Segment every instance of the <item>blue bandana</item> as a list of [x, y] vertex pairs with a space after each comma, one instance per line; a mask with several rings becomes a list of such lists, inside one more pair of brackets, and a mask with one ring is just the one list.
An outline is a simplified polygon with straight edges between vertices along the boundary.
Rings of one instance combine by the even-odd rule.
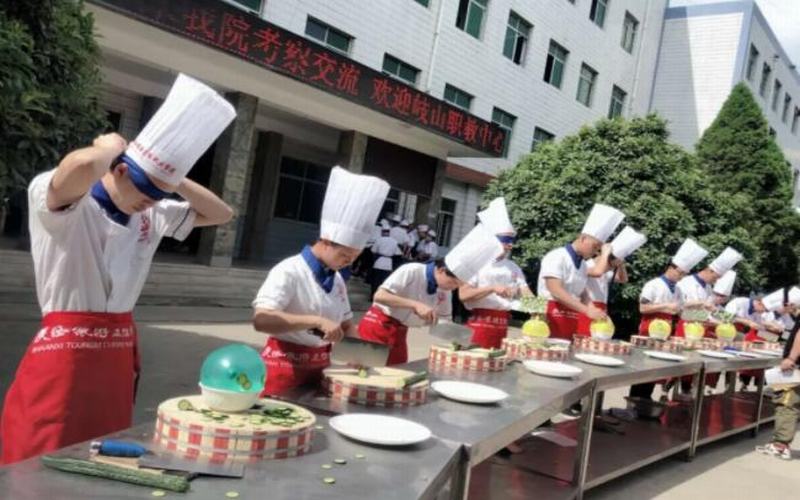
[[749, 299], [748, 311], [748, 315], [753, 315], [755, 311], [754, 306], [754, 301], [751, 297], [751, 299]]
[[576, 252], [571, 244], [566, 244], [565, 248], [569, 255], [576, 269], [579, 269], [583, 260]]
[[426, 290], [429, 295], [435, 294], [438, 288], [434, 273], [435, 269], [435, 263], [431, 262], [426, 264], [425, 275], [426, 273], [427, 286]]
[[516, 239], [515, 236], [511, 235], [498, 235], [497, 238], [502, 244], [514, 244]]
[[105, 212], [108, 217], [114, 222], [126, 227], [130, 219], [129, 215], [121, 211], [114, 203], [111, 199], [109, 194], [99, 179], [91, 188], [91, 195], [97, 202]]
[[674, 294], [675, 292], [676, 283], [673, 281], [669, 279], [664, 275], [661, 275], [660, 278], [668, 287], [670, 291], [670, 292]]
[[326, 293], [330, 293], [333, 288], [336, 272], [325, 267], [323, 263], [318, 260], [316, 256], [312, 253], [310, 246], [306, 245], [301, 252], [303, 258], [311, 270], [316, 280]]
[[699, 275], [695, 273], [696, 274], [693, 274], [694, 279], [703, 287], [705, 288], [707, 285], [707, 284], [703, 279], [699, 277]]
[[345, 282], [347, 282], [352, 276], [352, 271], [350, 267], [349, 266], [339, 270], [339, 273], [342, 277]]
[[123, 162], [128, 166], [128, 175], [135, 187], [143, 194], [154, 200], [158, 201], [171, 196], [171, 194], [160, 189], [152, 182], [144, 171], [130, 158], [126, 155], [122, 155], [119, 160]]

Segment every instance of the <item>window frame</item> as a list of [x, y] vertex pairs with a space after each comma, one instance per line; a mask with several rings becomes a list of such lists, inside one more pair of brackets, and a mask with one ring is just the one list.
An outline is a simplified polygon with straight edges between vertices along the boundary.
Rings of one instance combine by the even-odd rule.
[[[535, 126], [532, 138], [531, 152], [533, 152], [542, 144], [546, 142], [552, 141], [556, 139], [556, 135], [540, 127]], [[545, 135], [545, 138], [537, 138], [537, 134], [539, 136]]]
[[[584, 62], [583, 62], [580, 69], [577, 89], [576, 94], [576, 100], [590, 109], [593, 103], [593, 99], [595, 92], [595, 88], [599, 74], [596, 70]], [[586, 101], [581, 100], [581, 94], [582, 84], [587, 81], [584, 77], [584, 70], [588, 71], [591, 76], [591, 79], [588, 83], [588, 92], [586, 96]]]
[[[453, 85], [446, 83], [444, 88], [443, 99], [450, 104], [460, 109], [470, 112], [472, 103], [474, 99], [474, 95], [470, 94], [467, 92]], [[447, 95], [449, 89], [456, 93], [456, 95], [461, 94], [468, 98], [467, 108], [456, 102], [457, 99], [453, 100], [448, 99]]]
[[592, 0], [590, 9], [589, 18], [593, 24], [604, 30], [604, 24], [607, 17], [608, 11], [608, 6], [611, 0]]
[[[421, 71], [420, 69], [398, 58], [385, 51], [381, 72], [398, 80], [406, 84], [416, 87]], [[398, 73], [393, 73], [386, 69], [387, 59], [390, 59], [397, 64]], [[406, 69], [414, 72], [414, 79], [411, 81], [403, 77], [399, 74], [404, 67]]]
[[[503, 55], [515, 64], [522, 66], [525, 61], [531, 32], [534, 26], [521, 16], [510, 9], [503, 46]], [[510, 33], [513, 33], [513, 43], [510, 55], [506, 53], [508, 46]], [[512, 18], [516, 19], [516, 26], [512, 25]], [[519, 46], [522, 39], [522, 47]], [[519, 52], [519, 60], [516, 59]]]
[[[482, 39], [485, 25], [485, 17], [487, 17], [489, 0], [459, 0], [459, 2], [456, 19], [456, 27], [461, 30], [479, 40]], [[475, 10], [480, 10], [480, 20], [478, 25], [477, 34], [469, 29], [472, 21]]]
[[[496, 106], [492, 110], [492, 123], [507, 132], [506, 133], [503, 146], [502, 157], [507, 158], [510, 146], [510, 143], [517, 117], [514, 115]], [[503, 123], [503, 120], [509, 121], [511, 124]]]
[[[613, 119], [617, 117], [622, 117], [624, 113], [625, 102], [627, 98], [627, 92], [621, 88], [616, 85], [613, 85], [609, 107], [608, 116], [609, 119]], [[618, 99], [616, 94], [618, 90], [622, 94], [622, 98]], [[618, 108], [618, 113], [614, 114], [613, 111]], [[618, 103], [618, 106], [615, 106], [615, 103]]]
[[[569, 58], [569, 50], [564, 47], [551, 38], [548, 49], [543, 80], [547, 83], [558, 89], [562, 88], [564, 77], [566, 70], [567, 62]], [[557, 84], [554, 81], [555, 67], [558, 62], [560, 66], [559, 80]], [[563, 60], [559, 58], [557, 52], [562, 50], [563, 54]]]
[[[621, 42], [622, 49], [632, 55], [634, 48], [635, 48], [639, 25], [638, 19], [626, 10], [623, 22], [623, 30]], [[630, 37], [626, 36], [629, 32], [628, 27], [630, 26], [629, 21], [632, 21], [632, 35], [630, 38], [629, 44], [626, 44], [626, 40]]]
[[[305, 30], [304, 32], [306, 36], [323, 45], [327, 48], [341, 54], [348, 56], [352, 47], [352, 44], [355, 38], [347, 33], [319, 19], [309, 15], [307, 17]], [[347, 40], [347, 47], [345, 51], [334, 45], [329, 41], [331, 32], [332, 33]], [[325, 36], [323, 40], [309, 33], [309, 25], [312, 23], [316, 24], [325, 30]]]
[[[442, 196], [440, 200], [439, 209], [436, 220], [436, 231], [437, 235], [436, 240], [437, 245], [449, 248], [452, 238], [452, 234], [455, 223], [455, 218], [458, 207], [458, 200]], [[444, 208], [445, 200], [452, 203], [452, 211], [446, 209]], [[448, 219], [449, 217], [449, 224], [445, 224]]]
[[781, 119], [782, 123], [787, 123], [789, 110], [791, 107], [793, 100], [791, 96], [787, 91], [784, 95], [783, 107], [781, 115]]
[[745, 77], [748, 81], [752, 82], [755, 75], [755, 71], [760, 53], [754, 44], [750, 43], [750, 49], [748, 55], [748, 59], [746, 68], [745, 73]]
[[769, 91], [769, 79], [771, 75], [772, 71], [771, 67], [768, 63], [764, 62], [762, 65], [762, 70], [761, 79], [759, 87], [759, 95], [768, 101]]

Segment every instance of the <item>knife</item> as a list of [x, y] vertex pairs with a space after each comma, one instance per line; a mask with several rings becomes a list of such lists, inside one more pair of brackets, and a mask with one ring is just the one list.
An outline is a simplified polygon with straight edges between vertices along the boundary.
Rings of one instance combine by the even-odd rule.
[[352, 337], [344, 337], [342, 340], [333, 344], [331, 355], [338, 362], [350, 365], [362, 367], [371, 367], [386, 366], [389, 354], [389, 346]]
[[[135, 464], [142, 468], [186, 472], [196, 475], [203, 475], [223, 477], [242, 478], [244, 474], [244, 465], [228, 461], [220, 463], [213, 463], [201, 460], [190, 460], [182, 459], [170, 454], [159, 455], [136, 442], [117, 440], [106, 439], [91, 442], [90, 453], [92, 461], [136, 469]], [[131, 463], [125, 461], [136, 461]]]

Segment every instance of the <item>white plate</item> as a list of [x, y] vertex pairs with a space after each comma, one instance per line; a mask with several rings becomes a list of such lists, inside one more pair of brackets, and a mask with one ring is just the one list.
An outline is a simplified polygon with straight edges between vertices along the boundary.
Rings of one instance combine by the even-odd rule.
[[567, 346], [571, 345], [572, 342], [570, 340], [555, 338], [547, 338], [546, 341], [548, 344], [555, 345], [563, 345]]
[[525, 360], [523, 363], [524, 367], [533, 373], [546, 376], [561, 378], [572, 378], [584, 372], [581, 368], [561, 362], [533, 360]]
[[643, 352], [646, 356], [662, 360], [673, 361], [686, 361], [688, 357], [668, 352], [647, 350]]
[[499, 402], [507, 398], [508, 394], [502, 390], [486, 385], [468, 382], [444, 380], [431, 383], [431, 388], [446, 398], [461, 402], [480, 404], [490, 404]]
[[738, 351], [734, 354], [739, 357], [750, 358], [760, 359], [764, 357], [763, 356], [759, 354], [754, 352], [744, 351]]
[[752, 349], [751, 352], [771, 357], [782, 357], [784, 352], [780, 351], [770, 350], [764, 349]]
[[575, 358], [585, 363], [603, 366], [615, 367], [624, 365], [625, 363], [623, 360], [613, 357], [595, 354], [580, 353], [574, 355]]
[[431, 437], [431, 431], [426, 427], [412, 421], [395, 417], [373, 414], [365, 414], [353, 413], [334, 417], [329, 420], [329, 425], [340, 434], [355, 440], [372, 444], [390, 446], [402, 446], [414, 444], [425, 441]]
[[702, 356], [706, 357], [722, 359], [730, 359], [735, 358], [735, 355], [726, 352], [707, 350], [697, 350], [696, 352]]

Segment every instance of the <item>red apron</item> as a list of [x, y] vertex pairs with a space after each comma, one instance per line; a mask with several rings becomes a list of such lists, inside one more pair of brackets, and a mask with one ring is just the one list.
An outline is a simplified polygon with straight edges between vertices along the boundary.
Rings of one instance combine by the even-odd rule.
[[13, 382], [6, 395], [2, 418], [2, 462], [7, 464], [130, 427], [139, 369], [136, 328], [131, 313], [53, 312], [43, 316], [41, 328], [29, 346], [18, 368]]
[[672, 327], [673, 321], [673, 315], [666, 313], [653, 313], [642, 315], [640, 322], [639, 328], [639, 332], [638, 332], [640, 336], [649, 336], [649, 326], [651, 322], [657, 319], [661, 319], [667, 321]]
[[[764, 339], [758, 336], [757, 330], [753, 329], [749, 329], [745, 335], [744, 340], [748, 342], [764, 341]], [[763, 376], [764, 370], [762, 369], [755, 370], [741, 370], [740, 375], [753, 377], [757, 380]]]
[[[582, 313], [578, 313], [578, 317], [576, 331], [576, 335], [585, 336], [591, 336], [590, 328], [592, 320], [589, 317]], [[602, 302], [593, 302], [593, 305], [597, 308], [603, 311], [607, 311], [607, 304]]]
[[373, 305], [369, 309], [358, 325], [358, 330], [360, 337], [364, 340], [380, 343], [390, 346], [389, 355], [387, 359], [388, 366], [406, 363], [408, 359], [407, 337], [408, 327], [392, 317], [387, 315], [379, 308]]
[[276, 396], [296, 387], [307, 384], [318, 384], [321, 380], [323, 370], [330, 365], [330, 344], [315, 347], [302, 345], [290, 342], [282, 341], [274, 337], [269, 337], [261, 356], [266, 366], [266, 384], [261, 396]]
[[466, 324], [473, 332], [471, 343], [487, 349], [494, 348], [500, 348], [503, 340], [507, 334], [510, 312], [506, 311], [486, 309], [472, 309], [470, 317]]
[[[712, 387], [716, 387], [717, 386], [720, 374], [718, 373], [707, 374], [705, 380], [705, 385]], [[685, 337], [685, 322], [683, 319], [679, 319], [677, 325], [675, 333], [675, 337]], [[705, 325], [704, 328], [704, 338], [716, 338], [715, 331], [713, 326]], [[682, 377], [683, 381], [691, 380], [692, 376], [686, 376]]]
[[572, 340], [574, 335], [577, 331], [579, 313], [576, 311], [553, 300], [549, 300], [547, 304], [546, 317], [551, 333], [552, 337], [561, 339]]

